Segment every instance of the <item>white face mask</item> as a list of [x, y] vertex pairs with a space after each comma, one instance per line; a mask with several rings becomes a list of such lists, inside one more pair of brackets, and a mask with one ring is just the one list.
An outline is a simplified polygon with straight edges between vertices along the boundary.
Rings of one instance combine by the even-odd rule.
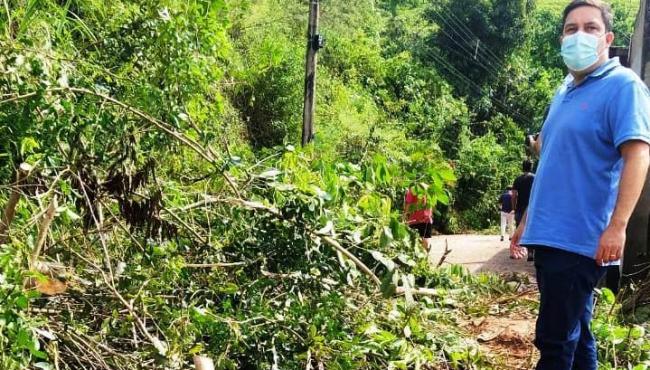
[[563, 38], [561, 50], [561, 54], [565, 63], [569, 69], [576, 72], [580, 72], [585, 70], [597, 63], [602, 53], [598, 51], [599, 41], [600, 37], [595, 36], [581, 31], [578, 31], [577, 33]]

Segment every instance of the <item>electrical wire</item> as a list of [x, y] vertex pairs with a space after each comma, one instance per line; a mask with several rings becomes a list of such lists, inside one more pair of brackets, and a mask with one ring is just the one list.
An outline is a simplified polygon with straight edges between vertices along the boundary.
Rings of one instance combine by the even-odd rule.
[[[503, 60], [494, 59], [491, 55], [487, 53], [488, 48], [480, 47], [482, 42], [479, 38], [475, 36], [472, 38], [465, 33], [461, 33], [460, 28], [452, 23], [451, 18], [446, 18], [438, 11], [432, 9], [432, 13], [437, 17], [439, 26], [441, 25], [440, 22], [451, 30], [463, 41], [464, 41], [468, 48], [474, 48], [474, 44], [478, 43], [479, 47], [469, 53], [469, 55], [479, 57], [494, 70], [497, 71], [505, 64]], [[453, 39], [453, 36], [446, 32], [443, 27], [439, 27], [441, 31], [450, 38]], [[454, 39], [457, 44], [461, 43]]]
[[434, 53], [424, 53], [424, 56], [434, 60], [441, 66], [447, 70], [450, 74], [456, 77], [458, 81], [473, 89], [482, 96], [486, 96], [496, 105], [500, 107], [503, 112], [512, 117], [516, 117], [529, 125], [533, 125], [533, 121], [529, 118], [516, 111], [514, 111], [503, 101], [487, 94], [483, 88], [478, 85], [452, 65], [442, 56]]
[[[455, 20], [455, 24], [459, 27], [459, 29], [467, 34], [470, 38], [474, 38], [480, 42], [481, 42], [480, 38], [470, 30], [465, 23], [457, 17], [451, 8], [451, 3], [447, 3], [445, 6], [448, 14], [452, 20]], [[488, 47], [484, 48], [484, 52], [492, 57], [494, 62], [498, 65], [502, 65], [505, 64], [505, 60], [495, 55]]]

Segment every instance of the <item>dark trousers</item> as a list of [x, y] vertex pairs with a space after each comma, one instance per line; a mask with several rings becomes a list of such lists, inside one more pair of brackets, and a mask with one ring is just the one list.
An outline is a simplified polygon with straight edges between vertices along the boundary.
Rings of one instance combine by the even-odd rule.
[[536, 368], [538, 370], [597, 370], [597, 349], [595, 339], [590, 329], [593, 307], [593, 290], [607, 268], [597, 266], [594, 259], [553, 248], [543, 247], [534, 247], [536, 272], [540, 294], [540, 308], [536, 328], [535, 346], [539, 349], [541, 356]]

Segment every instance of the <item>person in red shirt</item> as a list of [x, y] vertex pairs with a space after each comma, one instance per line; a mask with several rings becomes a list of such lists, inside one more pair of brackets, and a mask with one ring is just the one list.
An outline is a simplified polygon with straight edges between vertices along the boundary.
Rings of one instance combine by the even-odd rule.
[[426, 203], [426, 197], [422, 197], [420, 198], [409, 188], [406, 193], [404, 203], [404, 215], [410, 228], [417, 230], [422, 239], [422, 245], [426, 253], [428, 253], [430, 247], [433, 224], [433, 211]]

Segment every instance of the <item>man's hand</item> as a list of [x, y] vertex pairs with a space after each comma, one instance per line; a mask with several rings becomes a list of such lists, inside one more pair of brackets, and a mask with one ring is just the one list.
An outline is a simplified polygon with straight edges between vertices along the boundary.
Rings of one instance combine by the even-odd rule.
[[595, 257], [596, 261], [599, 265], [620, 259], [625, 245], [627, 224], [638, 200], [645, 182], [647, 172], [650, 165], [650, 146], [645, 142], [636, 140], [632, 140], [621, 145], [620, 149], [624, 164], [619, 185], [619, 192], [615, 208], [608, 226], [601, 236], [597, 252]]
[[512, 236], [510, 247], [510, 257], [516, 259], [521, 259], [527, 256], [527, 249], [519, 245], [523, 232], [525, 224], [521, 223], [517, 228]]
[[626, 239], [626, 229], [624, 225], [614, 225], [610, 224], [606, 229], [599, 240], [599, 244], [595, 259], [597, 264], [600, 265], [619, 260], [622, 255]]

